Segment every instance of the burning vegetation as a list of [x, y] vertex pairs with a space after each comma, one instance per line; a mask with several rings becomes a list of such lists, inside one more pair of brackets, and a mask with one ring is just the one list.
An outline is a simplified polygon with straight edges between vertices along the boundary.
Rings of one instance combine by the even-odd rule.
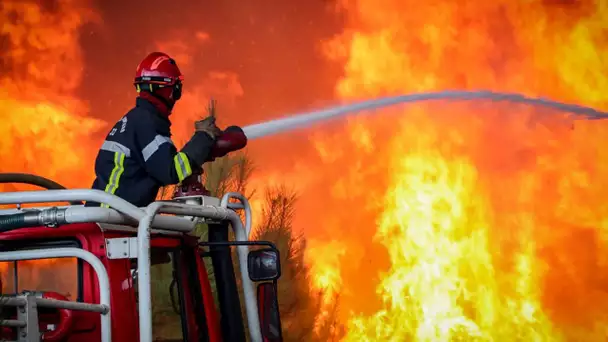
[[[607, 225], [608, 153], [602, 144], [608, 133], [607, 122], [577, 120], [540, 107], [478, 101], [474, 102], [437, 102], [389, 109], [251, 143], [248, 152], [257, 169], [249, 174], [248, 191], [287, 184], [298, 194], [256, 191], [251, 201], [258, 207], [257, 234], [285, 239], [282, 248], [290, 251], [289, 270], [278, 285], [293, 291], [281, 293], [286, 339], [365, 341], [605, 341], [608, 334], [608, 244]], [[173, 115], [176, 141], [186, 136], [211, 95], [219, 100], [219, 123], [244, 125], [329, 102], [347, 101], [385, 95], [449, 89], [482, 89], [523, 93], [608, 110], [608, 7], [604, 1], [482, 2], [344, 1], [299, 3], [274, 1], [253, 8], [231, 1], [199, 7], [190, 1], [165, 12], [165, 2], [154, 0], [143, 9], [129, 3], [123, 9], [105, 2], [69, 1], [45, 2], [8, 0], [0, 4], [2, 55], [0, 65], [0, 109], [4, 123], [0, 129], [1, 172], [28, 171], [50, 178], [69, 187], [88, 187], [92, 180], [93, 158], [105, 132], [134, 102], [130, 82], [137, 61], [150, 50], [162, 48], [177, 59], [186, 75], [184, 98]], [[174, 19], [169, 28], [154, 36], [150, 19], [162, 16]], [[302, 309], [312, 316], [304, 319], [294, 314]], [[138, 26], [140, 32], [118, 34]]]

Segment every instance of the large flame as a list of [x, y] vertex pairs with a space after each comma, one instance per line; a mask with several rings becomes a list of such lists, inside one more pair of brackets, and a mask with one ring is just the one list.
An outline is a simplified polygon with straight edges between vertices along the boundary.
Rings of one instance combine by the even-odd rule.
[[68, 186], [81, 186], [92, 181], [92, 164], [94, 156], [90, 154], [88, 139], [103, 123], [85, 116], [88, 109], [84, 103], [76, 99], [74, 95], [82, 80], [82, 53], [78, 41], [80, 28], [88, 20], [96, 18], [89, 8], [90, 4], [87, 0], [75, 0], [55, 2], [45, 8], [35, 1], [4, 1], [0, 7], [1, 30], [0, 35], [6, 44], [2, 56], [3, 73], [0, 77], [0, 110], [2, 122], [0, 126], [0, 172], [27, 172], [41, 174]]
[[[351, 341], [545, 340], [584, 341], [606, 340], [608, 325], [607, 230], [608, 152], [601, 147], [608, 130], [606, 122], [572, 122], [560, 114], [544, 109], [482, 101], [470, 104], [440, 102], [381, 111], [372, 116], [351, 118], [312, 131], [251, 143], [254, 159], [262, 164], [252, 185], [287, 182], [300, 186], [296, 222], [308, 239], [307, 259], [313, 274], [311, 285], [323, 291], [315, 330], [322, 331], [333, 319], [344, 328], [330, 330], [340, 338]], [[303, 58], [311, 32], [332, 25], [318, 22], [324, 15], [297, 10], [293, 18], [269, 13], [270, 8], [221, 7], [231, 15], [221, 16], [206, 8], [183, 6], [179, 18], [161, 6], [104, 8], [130, 20], [107, 20], [118, 26], [115, 38], [123, 41], [103, 51], [106, 65], [86, 65], [79, 41], [84, 23], [95, 18], [90, 2], [73, 0], [50, 2], [11, 0], [0, 5], [1, 33], [9, 49], [2, 56], [0, 83], [0, 162], [2, 171], [28, 171], [49, 177], [71, 187], [89, 187], [95, 151], [103, 139], [91, 137], [91, 132], [117, 120], [132, 104], [129, 80], [136, 63], [148, 51], [162, 49], [175, 56], [186, 75], [185, 94], [173, 118], [176, 142], [183, 141], [211, 95], [219, 99], [221, 125], [257, 121], [273, 112], [289, 110], [308, 102], [320, 84], [305, 83], [328, 75], [324, 68]], [[517, 92], [608, 109], [608, 7], [604, 1], [504, 1], [343, 1], [337, 7], [345, 20], [342, 32], [323, 46], [327, 65], [339, 65], [343, 72], [334, 92], [338, 98], [349, 100], [389, 94], [448, 89], [484, 89]], [[89, 109], [78, 97], [85, 66], [106, 78], [87, 99], [109, 107], [105, 123], [87, 116]], [[166, 17], [171, 15], [179, 30], [157, 30], [157, 20], [136, 19]], [[204, 10], [207, 25], [196, 26], [202, 14], [190, 9]], [[133, 36], [126, 33], [126, 24], [140, 28]], [[307, 9], [318, 12], [322, 6], [309, 1]], [[291, 2], [277, 2], [285, 12]], [[121, 92], [123, 98], [104, 98]], [[121, 64], [113, 70], [107, 62]]]
[[[340, 321], [347, 327], [343, 340], [354, 341], [605, 341], [608, 334], [607, 258], [605, 193], [608, 188], [608, 156], [601, 144], [608, 131], [606, 122], [570, 122], [557, 113], [537, 108], [480, 102], [475, 104], [437, 103], [408, 110], [389, 110], [375, 117], [352, 119], [346, 129], [331, 136], [315, 136], [322, 166], [317, 167], [335, 183], [326, 183], [330, 197], [326, 237], [344, 241], [346, 247], [339, 265], [327, 263], [325, 254], [308, 251], [312, 265], [326, 265], [332, 271], [318, 272], [314, 284], [333, 293], [340, 284]], [[343, 1], [342, 5], [350, 23], [343, 34], [327, 45], [327, 54], [345, 61], [345, 74], [336, 91], [344, 99], [450, 88], [479, 88], [522, 92], [606, 108], [608, 104], [608, 40], [608, 10], [604, 2], [566, 3], [487, 3], [360, 1]], [[329, 273], [333, 275], [331, 285], [323, 282]]]
[[[36, 1], [8, 0], [0, 4], [0, 39], [5, 43], [1, 58], [0, 93], [0, 172], [23, 172], [39, 174], [57, 181], [66, 186], [88, 186], [92, 180], [93, 171], [91, 167], [93, 160], [90, 148], [94, 146], [87, 141], [103, 122], [86, 116], [88, 108], [84, 103], [76, 99], [74, 95], [82, 79], [82, 53], [78, 41], [80, 28], [88, 20], [95, 19], [94, 13], [89, 9], [90, 3], [86, 0], [74, 0], [49, 3], [45, 8]], [[19, 291], [26, 289], [54, 290], [72, 296], [77, 294], [74, 288], [76, 272], [74, 259], [60, 259], [23, 261], [19, 272], [20, 289], [12, 289], [8, 262], [0, 263], [1, 286], [0, 291]], [[13, 191], [25, 187], [0, 184], [0, 191]]]

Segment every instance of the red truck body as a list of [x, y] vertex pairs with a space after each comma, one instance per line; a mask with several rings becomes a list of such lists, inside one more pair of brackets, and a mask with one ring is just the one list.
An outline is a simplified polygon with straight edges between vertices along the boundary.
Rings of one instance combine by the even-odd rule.
[[[211, 204], [162, 204], [175, 210], [216, 217], [207, 223], [208, 234], [205, 240], [182, 228], [194, 216], [164, 216], [164, 222], [157, 223], [155, 213], [137, 218], [139, 225], [127, 216], [141, 215], [131, 207], [121, 210], [75, 206], [0, 210], [0, 287], [3, 297], [0, 301], [0, 340], [31, 341], [34, 336], [50, 342], [103, 341], [125, 342], [142, 341], [246, 341], [245, 332], [250, 331], [249, 340], [268, 342], [282, 341], [276, 296], [277, 279], [280, 275], [279, 254], [273, 244], [265, 241], [248, 241], [242, 233], [250, 224], [241, 225], [230, 212], [228, 200]], [[142, 325], [147, 321], [140, 311], [143, 306], [139, 299], [144, 288], [141, 283], [150, 284], [151, 337]], [[110, 195], [92, 190], [49, 190], [64, 200], [73, 194], [80, 200], [92, 200], [77, 197], [90, 191], [111, 201]], [[252, 245], [272, 247], [237, 254], [239, 263], [233, 267], [231, 248], [236, 246], [238, 253]], [[0, 193], [0, 204], [14, 203], [20, 197], [15, 193]], [[229, 241], [228, 227], [235, 226], [236, 241]], [[257, 284], [257, 300], [253, 291], [244, 288], [253, 281]], [[28, 196], [48, 198], [47, 192], [29, 192]], [[87, 222], [86, 217], [97, 217], [109, 222]], [[28, 225], [27, 220], [38, 220], [45, 225]], [[171, 229], [171, 224], [182, 225], [181, 231]], [[235, 268], [241, 269], [241, 279], [237, 281]], [[109, 303], [104, 303], [103, 293], [109, 293]], [[149, 227], [144, 226], [145, 217], [150, 217]], [[140, 262], [147, 254], [150, 264]], [[239, 209], [248, 208], [246, 199]], [[68, 254], [58, 257], [54, 255], [64, 252]], [[166, 308], [169, 297], [171, 310]], [[157, 228], [163, 224], [170, 228]], [[168, 287], [166, 279], [172, 279]]]
[[[70, 242], [77, 242], [81, 247], [93, 253], [102, 261], [108, 272], [111, 288], [111, 306], [118, 309], [111, 310], [112, 332], [112, 341], [117, 342], [130, 342], [139, 340], [138, 331], [137, 306], [135, 305], [136, 289], [131, 278], [130, 259], [110, 259], [106, 257], [105, 238], [114, 238], [133, 237], [133, 233], [114, 231], [102, 231], [99, 225], [92, 223], [64, 225], [59, 229], [50, 229], [45, 227], [24, 229], [0, 234], [0, 241], [26, 245], [33, 238], [37, 241], [50, 241], [69, 245]], [[199, 277], [195, 279], [188, 279], [182, 286], [183, 290], [191, 295], [195, 291], [199, 291], [204, 302], [206, 328], [210, 342], [222, 341], [219, 323], [219, 314], [213, 302], [213, 296], [206, 268], [201, 257], [194, 260], [177, 260], [179, 272], [187, 272], [186, 267], [194, 267]], [[99, 314], [74, 311], [72, 328], [64, 340], [68, 342], [87, 341], [100, 341], [100, 331]], [[99, 303], [99, 284], [89, 264], [76, 265], [75, 273], [79, 273], [78, 291], [81, 292], [81, 301], [89, 303]], [[174, 237], [156, 236], [151, 239], [152, 250], [168, 248], [198, 250], [197, 237], [180, 235]], [[184, 321], [189, 340], [196, 341], [200, 322], [196, 322], [194, 305], [186, 305]], [[37, 262], [36, 269], [49, 268], [53, 267], [52, 263]], [[62, 291], [61, 287], [51, 283], [47, 290]], [[48, 317], [49, 321], [40, 324], [57, 324], [54, 317]], [[194, 284], [198, 282], [199, 290]], [[46, 290], [42, 288], [36, 290]]]

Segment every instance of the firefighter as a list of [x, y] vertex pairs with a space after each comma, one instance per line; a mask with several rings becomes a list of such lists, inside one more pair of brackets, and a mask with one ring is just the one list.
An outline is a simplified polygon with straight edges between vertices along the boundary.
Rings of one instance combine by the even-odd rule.
[[[187, 143], [178, 151], [171, 140], [170, 115], [175, 104], [181, 97], [183, 76], [174, 60], [165, 53], [153, 52], [143, 59], [137, 68], [134, 83], [138, 93], [135, 107], [120, 119], [109, 132], [98, 153], [95, 163], [96, 178], [91, 188], [114, 194], [139, 207], [147, 206], [156, 199], [160, 187], [179, 183], [194, 173], [200, 172], [203, 163], [213, 159], [213, 155], [224, 155], [231, 151], [225, 149], [219, 153], [213, 151], [218, 138], [223, 132], [215, 125], [215, 117], [211, 115], [202, 120], [195, 122], [195, 132]], [[88, 202], [84, 205], [107, 207], [107, 204]], [[244, 147], [239, 145], [235, 150]]]

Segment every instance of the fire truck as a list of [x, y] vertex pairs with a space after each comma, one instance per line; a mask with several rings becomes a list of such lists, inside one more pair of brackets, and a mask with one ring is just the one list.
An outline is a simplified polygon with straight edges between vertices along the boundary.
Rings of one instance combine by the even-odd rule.
[[[171, 200], [156, 201], [144, 208], [139, 208], [109, 193], [88, 189], [68, 189], [46, 178], [25, 174], [0, 174], [0, 183], [23, 183], [38, 186], [45, 190], [6, 192], [0, 193], [0, 273], [0, 341], [99, 341], [103, 342], [200, 341], [245, 341], [266, 342], [283, 341], [277, 295], [277, 282], [280, 276], [280, 255], [275, 245], [268, 241], [250, 241], [251, 221], [251, 208], [246, 198], [239, 193], [228, 193], [220, 198], [213, 197], [200, 188], [178, 188]], [[101, 207], [83, 206], [86, 201], [108, 204]], [[202, 224], [207, 226], [206, 234], [197, 234]]]

